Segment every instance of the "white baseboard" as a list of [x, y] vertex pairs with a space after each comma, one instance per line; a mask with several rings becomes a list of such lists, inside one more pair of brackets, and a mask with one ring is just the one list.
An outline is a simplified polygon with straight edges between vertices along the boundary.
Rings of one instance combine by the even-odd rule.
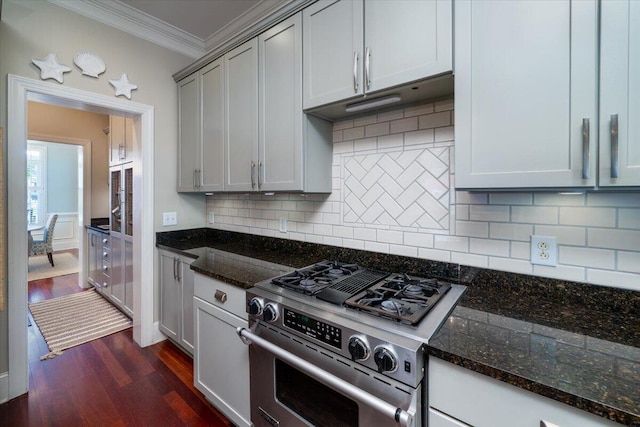
[[7, 402], [9, 399], [9, 391], [8, 393], [9, 387], [8, 388], [9, 381], [9, 372], [5, 372], [0, 374], [0, 404]]

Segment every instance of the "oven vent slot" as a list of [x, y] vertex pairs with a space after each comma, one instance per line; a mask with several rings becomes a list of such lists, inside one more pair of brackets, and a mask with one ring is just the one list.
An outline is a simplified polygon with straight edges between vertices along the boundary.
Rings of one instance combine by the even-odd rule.
[[376, 376], [372, 377], [379, 381], [387, 385], [387, 386], [391, 386], [392, 385], [388, 382], [379, 377]]
[[358, 367], [353, 366], [353, 369], [359, 372], [360, 373], [364, 374], [368, 376], [370, 376], [368, 372], [362, 370], [357, 368]]
[[333, 356], [322, 351], [320, 351], [320, 355], [321, 354], [331, 359], [335, 359], [334, 358]]
[[341, 305], [350, 297], [378, 282], [390, 274], [371, 270], [363, 270], [358, 273], [350, 276], [331, 286], [324, 289], [317, 294], [316, 298], [335, 304]]
[[411, 393], [407, 392], [407, 391], [396, 386], [395, 388], [400, 391], [408, 395], [411, 395]]

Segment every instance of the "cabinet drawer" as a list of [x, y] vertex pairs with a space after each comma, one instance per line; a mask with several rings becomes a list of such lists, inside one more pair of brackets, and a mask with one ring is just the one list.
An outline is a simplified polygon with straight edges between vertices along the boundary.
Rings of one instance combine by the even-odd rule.
[[[430, 409], [429, 420], [432, 420], [432, 409], [458, 421], [472, 426], [511, 427], [515, 426], [538, 427], [543, 420], [549, 425], [555, 425], [559, 427], [612, 427], [618, 425], [603, 418], [495, 379], [433, 357], [429, 357], [429, 405]], [[458, 424], [436, 424], [445, 426]]]
[[198, 273], [195, 273], [194, 295], [203, 300], [209, 303], [219, 307], [243, 319], [249, 319], [246, 310], [246, 301], [245, 290], [213, 278], [208, 277]]

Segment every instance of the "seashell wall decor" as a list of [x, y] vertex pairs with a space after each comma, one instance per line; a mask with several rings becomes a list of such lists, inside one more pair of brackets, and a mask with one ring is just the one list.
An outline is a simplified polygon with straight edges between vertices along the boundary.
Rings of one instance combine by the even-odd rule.
[[106, 66], [103, 60], [96, 54], [92, 52], [86, 51], [78, 51], [74, 57], [74, 61], [75, 65], [81, 69], [83, 75], [85, 75], [96, 78], [102, 73], [106, 70]]

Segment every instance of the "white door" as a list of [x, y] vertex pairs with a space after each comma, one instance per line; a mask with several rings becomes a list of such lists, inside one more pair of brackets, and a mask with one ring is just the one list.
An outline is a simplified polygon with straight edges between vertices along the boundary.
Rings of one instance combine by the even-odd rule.
[[363, 0], [321, 0], [303, 10], [304, 44], [303, 54], [304, 72], [304, 90], [303, 107], [307, 109], [363, 94], [362, 75], [363, 65]]
[[423, 1], [403, 0], [376, 0], [365, 2], [364, 8], [365, 46], [364, 56], [365, 70], [365, 82], [365, 92], [376, 91], [452, 71], [452, 0]]
[[226, 54], [224, 58], [225, 62], [226, 100], [226, 119], [227, 123], [226, 130], [225, 146], [226, 168], [224, 190], [229, 191], [249, 191], [257, 189], [258, 145], [258, 62], [258, 45], [256, 37]]
[[626, 1], [605, 1], [601, 3], [600, 92], [600, 186], [640, 186], [640, 1]]
[[455, 98], [456, 188], [592, 187], [596, 182], [597, 124], [596, 120], [597, 20], [597, 2], [593, 0], [540, 2], [536, 1], [474, 1], [463, 0], [455, 2]]

